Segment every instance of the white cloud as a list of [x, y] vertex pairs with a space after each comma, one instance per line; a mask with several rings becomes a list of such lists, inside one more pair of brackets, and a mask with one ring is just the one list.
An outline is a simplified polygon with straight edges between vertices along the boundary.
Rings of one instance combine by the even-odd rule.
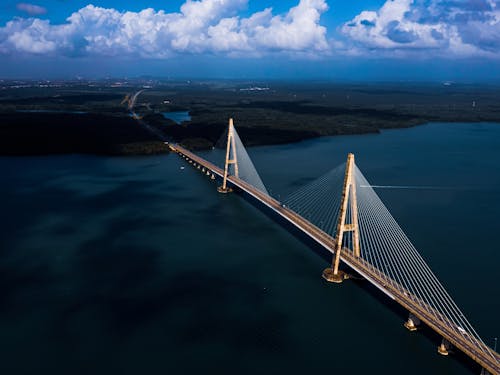
[[[500, 57], [500, 0], [387, 0], [383, 6], [375, 11], [363, 11], [339, 28], [341, 38], [327, 40], [327, 28], [321, 24], [321, 15], [329, 9], [326, 0], [297, 0], [298, 4], [283, 14], [275, 14], [271, 7], [244, 17], [239, 14], [247, 9], [248, 0], [187, 0], [177, 12], [167, 13], [162, 10], [147, 9], [137, 12], [122, 12], [115, 9], [89, 5], [70, 15], [64, 23], [56, 24], [37, 18], [15, 18], [0, 27], [0, 54], [24, 54], [82, 56], [125, 56], [155, 58], [166, 58], [182, 54], [213, 54], [245, 57], [284, 53], [288, 55], [312, 58], [331, 55], [334, 50], [337, 55], [374, 55], [378, 57], [407, 56], [432, 57], [436, 56], [451, 57]], [[22, 3], [24, 11], [33, 14], [44, 11], [31, 4]]]
[[449, 56], [481, 56], [500, 57], [500, 3], [496, 0], [464, 0], [460, 1], [440, 0], [387, 0], [383, 6], [377, 11], [364, 11], [342, 26], [341, 31], [347, 38], [347, 52], [357, 54], [364, 54], [372, 52], [387, 55], [406, 55], [424, 50], [430, 50], [432, 55]]
[[238, 17], [238, 12], [246, 8], [248, 0], [204, 0], [196, 1], [188, 0], [180, 7], [180, 12], [168, 13], [151, 9], [145, 9], [139, 12], [124, 12], [89, 5], [72, 14], [63, 24], [53, 25], [48, 21], [35, 18], [24, 19], [18, 18], [9, 21], [4, 27], [0, 27], [0, 53], [8, 54], [13, 52], [35, 54], [89, 55], [120, 56], [126, 55], [157, 58], [161, 58], [183, 53], [205, 53], [247, 55], [258, 55], [276, 52], [312, 54], [326, 53], [330, 50], [326, 37], [326, 28], [320, 24], [320, 17], [328, 8], [325, 0], [300, 0], [299, 4], [283, 15], [273, 15], [272, 9], [265, 9], [246, 18]]

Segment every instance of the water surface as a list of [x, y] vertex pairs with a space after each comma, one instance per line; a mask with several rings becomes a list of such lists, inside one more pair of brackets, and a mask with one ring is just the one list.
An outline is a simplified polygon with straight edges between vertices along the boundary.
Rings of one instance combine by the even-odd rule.
[[190, 116], [188, 111], [176, 111], [172, 112], [161, 112], [164, 117], [164, 118], [169, 119], [173, 121], [178, 124], [180, 124], [185, 121], [189, 121], [191, 120], [191, 116]]
[[[369, 294], [351, 281], [338, 286], [326, 284], [320, 277], [326, 262], [269, 218], [235, 194], [219, 195], [215, 183], [174, 155], [118, 158], [71, 155], [67, 156], [0, 158], [3, 177], [0, 192], [2, 199], [2, 229], [0, 236], [0, 372], [6, 374], [81, 374], [196, 373], [243, 374], [268, 373], [431, 374], [465, 375], [474, 373], [455, 360], [436, 355], [436, 343], [419, 333], [410, 333], [402, 327], [403, 319], [384, 304], [385, 300]], [[498, 336], [499, 286], [497, 277], [500, 252], [496, 240], [500, 210], [500, 124], [432, 124], [404, 130], [385, 131], [381, 134], [325, 138], [287, 145], [252, 148], [249, 152], [267, 187], [276, 196], [284, 196], [343, 162], [348, 152], [354, 152], [358, 166], [372, 184], [383, 186], [420, 186], [425, 188], [377, 189], [382, 199], [486, 342]], [[217, 157], [217, 150], [203, 154], [209, 158]]]

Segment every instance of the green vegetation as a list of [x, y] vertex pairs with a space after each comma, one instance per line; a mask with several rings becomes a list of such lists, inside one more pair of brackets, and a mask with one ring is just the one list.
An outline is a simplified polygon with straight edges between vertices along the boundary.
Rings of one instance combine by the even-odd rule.
[[[498, 87], [448, 84], [351, 84], [280, 82], [263, 83], [226, 81], [218, 82], [194, 82], [148, 81], [148, 88], [137, 99], [135, 111], [143, 117], [143, 122], [130, 119], [124, 97], [142, 89], [145, 82], [79, 82], [61, 83], [52, 87], [20, 86], [7, 85], [0, 90], [0, 131], [2, 148], [0, 153], [24, 153], [63, 152], [90, 152], [123, 154], [161, 152], [165, 150], [163, 143], [145, 127], [144, 123], [155, 128], [168, 139], [179, 142], [192, 149], [211, 148], [224, 132], [229, 117], [233, 117], [239, 133], [247, 146], [293, 142], [313, 137], [377, 132], [382, 129], [407, 127], [429, 122], [500, 122], [500, 93]], [[162, 112], [188, 110], [192, 119], [179, 125], [163, 117]], [[57, 111], [53, 112], [23, 112], [19, 111]]]
[[27, 155], [73, 153], [82, 153], [116, 155], [135, 155], [167, 152], [168, 147], [145, 129], [137, 125], [136, 121], [129, 117], [110, 116], [99, 114], [45, 113], [17, 113], [0, 113], [0, 153], [4, 155]]

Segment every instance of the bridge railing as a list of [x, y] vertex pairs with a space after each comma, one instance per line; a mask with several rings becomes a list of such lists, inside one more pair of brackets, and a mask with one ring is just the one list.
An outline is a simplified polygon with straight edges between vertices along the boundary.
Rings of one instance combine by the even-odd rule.
[[[468, 334], [464, 334], [452, 321], [417, 296], [410, 292], [400, 284], [382, 272], [363, 258], [355, 256], [350, 249], [345, 248], [341, 249], [341, 259], [346, 263], [353, 266], [355, 270], [359, 271], [367, 277], [371, 278], [370, 282], [374, 282], [391, 294], [399, 304], [410, 312], [414, 314], [426, 324], [453, 344], [486, 369], [494, 374], [499, 374], [499, 355], [487, 346], [483, 342]], [[240, 179], [230, 175], [227, 180], [249, 193], [262, 202], [266, 204], [321, 244], [328, 250], [333, 253], [335, 243], [335, 239], [294, 211], [282, 206], [280, 202]], [[221, 176], [222, 170], [218, 167], [186, 150], [182, 149], [183, 154]]]
[[498, 372], [499, 355], [481, 341], [472, 336], [462, 332], [458, 328], [453, 322], [430, 306], [396, 282], [381, 273], [368, 262], [361, 258], [355, 257], [349, 249], [343, 249], [341, 257], [363, 268], [363, 271], [376, 279], [393, 294], [397, 297], [398, 302], [410, 311], [416, 315], [424, 322], [444, 337], [454, 345], [464, 351], [471, 357], [484, 366], [492, 370], [496, 368], [496, 372]]

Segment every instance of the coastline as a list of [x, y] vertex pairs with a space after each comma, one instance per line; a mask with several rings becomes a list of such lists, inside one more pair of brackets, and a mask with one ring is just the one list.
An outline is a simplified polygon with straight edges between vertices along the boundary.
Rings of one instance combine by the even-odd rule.
[[[0, 113], [0, 123], [8, 123], [0, 126], [0, 156], [27, 156], [65, 154], [83, 154], [117, 156], [131, 156], [165, 154], [171, 152], [163, 140], [175, 142], [193, 151], [210, 150], [224, 134], [225, 124], [205, 125], [188, 123], [165, 126], [157, 123], [144, 123], [147, 119], [136, 120], [125, 116], [112, 116], [88, 113], [61, 113], [41, 112], [36, 118], [26, 113], [6, 121], [6, 113]], [[325, 137], [378, 134], [386, 130], [406, 129], [436, 123], [440, 123], [444, 121], [421, 121], [381, 128], [353, 126], [347, 131], [332, 129], [331, 133], [321, 133], [314, 131], [258, 127], [238, 127], [238, 131], [246, 147], [267, 146], [289, 144]], [[461, 123], [465, 121], [457, 120], [443, 123]], [[467, 121], [473, 123], [481, 123], [485, 121]], [[164, 135], [161, 140], [159, 134]]]
[[[490, 86], [451, 85], [447, 86], [437, 84], [419, 85], [396, 83], [383, 85], [275, 83], [266, 91], [246, 91], [247, 83], [234, 82], [221, 86], [212, 83], [204, 85], [189, 85], [163, 82], [157, 87], [145, 91], [142, 87], [110, 87], [104, 82], [90, 88], [69, 82], [64, 87], [48, 89], [38, 88], [4, 90], [0, 98], [0, 155], [39, 155], [77, 153], [104, 155], [145, 155], [168, 152], [165, 141], [176, 142], [193, 151], [213, 148], [226, 131], [228, 119], [232, 117], [239, 134], [247, 147], [293, 143], [326, 136], [375, 134], [385, 129], [408, 128], [436, 122], [500, 122], [500, 94]], [[178, 111], [189, 113], [190, 120], [177, 123], [163, 114]], [[128, 102], [131, 97], [136, 97], [141, 92], [138, 102]], [[135, 116], [129, 116], [132, 108]]]

